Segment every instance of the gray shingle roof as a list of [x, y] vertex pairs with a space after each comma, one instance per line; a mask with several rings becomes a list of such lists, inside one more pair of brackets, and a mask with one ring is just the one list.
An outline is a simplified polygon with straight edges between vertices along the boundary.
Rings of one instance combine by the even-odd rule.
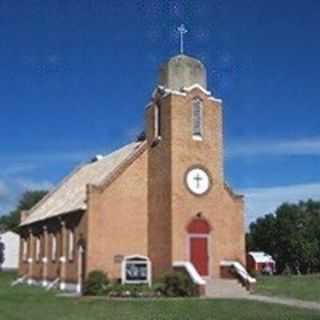
[[97, 161], [85, 164], [74, 171], [68, 176], [38, 204], [30, 210], [28, 217], [21, 223], [21, 226], [25, 225], [73, 211], [86, 209], [86, 186], [89, 184], [98, 185], [104, 181], [120, 164], [132, 155], [141, 144], [141, 142], [136, 142], [125, 146], [117, 150]]

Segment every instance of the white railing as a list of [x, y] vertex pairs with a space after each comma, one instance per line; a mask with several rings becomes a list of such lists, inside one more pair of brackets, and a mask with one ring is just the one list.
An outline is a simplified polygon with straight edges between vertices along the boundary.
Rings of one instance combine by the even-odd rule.
[[46, 290], [48, 291], [52, 289], [57, 286], [60, 280], [60, 278], [57, 278], [47, 286]]
[[173, 263], [173, 267], [176, 268], [184, 268], [187, 272], [190, 277], [195, 284], [203, 286], [204, 285], [206, 285], [206, 281], [202, 278], [195, 268], [191, 262], [185, 261], [177, 261]]
[[27, 276], [25, 275], [15, 280], [11, 283], [11, 287], [13, 287], [24, 282], [27, 278]]
[[249, 284], [253, 284], [256, 283], [256, 279], [250, 276], [250, 275], [244, 267], [237, 261], [223, 261], [219, 264], [222, 266], [228, 267], [232, 267], [238, 276], [245, 282]]

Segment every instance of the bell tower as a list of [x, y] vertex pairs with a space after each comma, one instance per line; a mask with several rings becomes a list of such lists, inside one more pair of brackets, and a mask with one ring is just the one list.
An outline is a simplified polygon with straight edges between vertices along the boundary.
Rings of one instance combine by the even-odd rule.
[[186, 87], [189, 87], [195, 84], [201, 85], [200, 86], [205, 89], [207, 88], [206, 70], [203, 64], [198, 60], [183, 54], [180, 54], [170, 59], [168, 62], [161, 65], [160, 69], [159, 78], [159, 85], [167, 89], [174, 90], [180, 90]]
[[[211, 161], [211, 174], [215, 181], [223, 182], [223, 152], [222, 129], [222, 111], [221, 100], [213, 97], [207, 89], [207, 81], [206, 70], [203, 64], [197, 59], [181, 54], [172, 58], [168, 61], [160, 66], [159, 79], [159, 84], [153, 93], [152, 100], [147, 107], [146, 114], [146, 135], [149, 145], [152, 150], [167, 148], [161, 153], [168, 152], [171, 158], [177, 156], [179, 161], [183, 155], [186, 159], [191, 157], [194, 163], [198, 161], [199, 163]], [[171, 162], [172, 168], [174, 168], [177, 162]], [[199, 185], [201, 177], [198, 177], [197, 185]]]
[[212, 97], [207, 88], [206, 68], [199, 60], [181, 54], [172, 58], [160, 67], [159, 84], [154, 92], [152, 99], [146, 110], [146, 134], [149, 152], [148, 159], [148, 174], [149, 238], [149, 254], [158, 270], [154, 270], [156, 275], [162, 270], [170, 268], [174, 260], [188, 259], [185, 255], [185, 239], [183, 235], [186, 221], [191, 219], [200, 212], [212, 213], [212, 208], [208, 208], [208, 199], [219, 189], [223, 188], [223, 158], [221, 101]]

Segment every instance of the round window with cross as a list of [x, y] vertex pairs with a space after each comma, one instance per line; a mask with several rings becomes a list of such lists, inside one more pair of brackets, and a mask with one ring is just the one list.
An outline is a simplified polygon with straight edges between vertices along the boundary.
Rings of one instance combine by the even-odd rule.
[[187, 187], [190, 192], [196, 195], [202, 195], [206, 194], [209, 190], [211, 186], [211, 180], [210, 176], [208, 172], [205, 168], [199, 166], [195, 166], [187, 170], [185, 177], [185, 182]]

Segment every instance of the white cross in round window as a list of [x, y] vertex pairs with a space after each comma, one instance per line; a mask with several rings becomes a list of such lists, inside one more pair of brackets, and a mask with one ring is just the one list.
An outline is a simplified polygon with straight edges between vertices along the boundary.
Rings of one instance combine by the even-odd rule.
[[207, 172], [203, 169], [197, 167], [190, 169], [186, 174], [186, 184], [189, 190], [193, 193], [197, 195], [201, 195], [206, 193], [209, 189], [211, 185], [210, 177], [209, 176]]

